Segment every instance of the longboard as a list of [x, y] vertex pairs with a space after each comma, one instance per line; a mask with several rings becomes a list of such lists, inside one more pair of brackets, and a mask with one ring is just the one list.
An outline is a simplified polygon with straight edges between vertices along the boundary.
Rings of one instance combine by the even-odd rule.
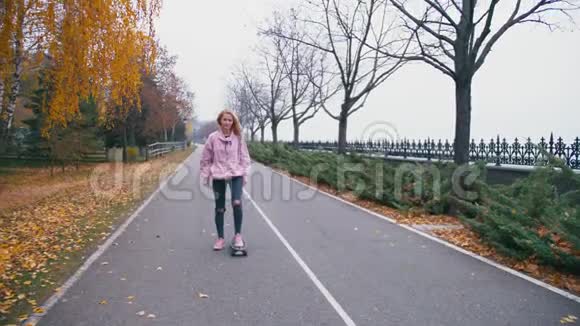
[[241, 247], [236, 247], [232, 244], [234, 243], [232, 241], [230, 244], [230, 252], [231, 256], [247, 256], [247, 246], [244, 242], [244, 246], [240, 248]]

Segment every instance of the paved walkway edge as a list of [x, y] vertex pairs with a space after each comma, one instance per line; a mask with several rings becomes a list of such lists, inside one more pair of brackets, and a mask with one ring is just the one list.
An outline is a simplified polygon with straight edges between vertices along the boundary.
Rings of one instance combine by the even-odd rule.
[[532, 283], [569, 299], [578, 303], [580, 303], [580, 297], [534, 278], [496, 262], [450, 243], [444, 240], [431, 235], [409, 226], [398, 223], [393, 219], [379, 214], [368, 209], [316, 188], [304, 183], [301, 181], [284, 174], [278, 172], [265, 165], [258, 162], [254, 162], [255, 164], [259, 164], [266, 168], [283, 177], [286, 177], [313, 190], [317, 191], [327, 196], [344, 203], [364, 211], [369, 214], [387, 221], [412, 232], [448, 247], [476, 259], [499, 269], [503, 271]]
[[42, 313], [36, 313], [32, 314], [20, 324], [24, 326], [32, 326], [37, 324], [48, 312], [66, 293], [81, 277], [84, 273], [114, 242], [127, 228], [132, 222], [160, 191], [165, 187], [167, 183], [176, 173], [182, 169], [186, 161], [190, 159], [191, 155], [186, 158], [178, 166], [158, 187], [138, 208], [124, 223], [120, 225], [112, 235], [101, 245], [97, 249], [69, 279], [61, 286], [59, 291], [55, 293], [44, 302], [39, 308], [42, 309]]

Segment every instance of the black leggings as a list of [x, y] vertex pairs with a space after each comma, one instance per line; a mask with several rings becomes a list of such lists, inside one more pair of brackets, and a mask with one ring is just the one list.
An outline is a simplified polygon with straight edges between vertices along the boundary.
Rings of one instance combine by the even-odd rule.
[[212, 183], [215, 199], [215, 222], [219, 239], [220, 238], [224, 238], [224, 215], [225, 211], [226, 187], [229, 183], [231, 190], [232, 204], [234, 216], [235, 232], [237, 233], [241, 233], [242, 219], [243, 215], [242, 212], [241, 199], [243, 183], [243, 177], [238, 176], [228, 180], [214, 179]]

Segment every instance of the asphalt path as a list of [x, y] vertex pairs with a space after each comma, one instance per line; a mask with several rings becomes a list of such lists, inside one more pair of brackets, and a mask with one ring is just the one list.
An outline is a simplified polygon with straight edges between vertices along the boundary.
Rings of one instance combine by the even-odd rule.
[[[354, 206], [317, 191], [254, 162], [250, 182], [246, 185], [242, 204], [244, 213], [243, 233], [248, 245], [248, 257], [231, 257], [227, 250], [216, 252], [211, 249], [215, 238], [214, 207], [211, 190], [201, 185], [199, 179], [200, 147], [184, 163], [180, 170], [117, 232], [94, 261], [68, 283], [64, 291], [52, 300], [44, 316], [40, 316], [38, 325], [204, 325], [265, 325], [446, 325], [560, 325], [561, 318], [569, 315], [580, 316], [580, 303], [385, 220]], [[226, 239], [233, 236], [233, 218], [228, 188], [226, 219]]]

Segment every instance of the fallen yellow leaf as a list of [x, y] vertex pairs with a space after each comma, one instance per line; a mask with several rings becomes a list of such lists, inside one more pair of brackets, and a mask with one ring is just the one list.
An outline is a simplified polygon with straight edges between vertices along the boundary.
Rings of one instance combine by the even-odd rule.
[[568, 316], [561, 318], [560, 323], [562, 324], [571, 323], [575, 323], [576, 317], [571, 315], [568, 315]]
[[107, 300], [103, 300], [99, 302], [100, 305], [104, 305], [108, 304]]

